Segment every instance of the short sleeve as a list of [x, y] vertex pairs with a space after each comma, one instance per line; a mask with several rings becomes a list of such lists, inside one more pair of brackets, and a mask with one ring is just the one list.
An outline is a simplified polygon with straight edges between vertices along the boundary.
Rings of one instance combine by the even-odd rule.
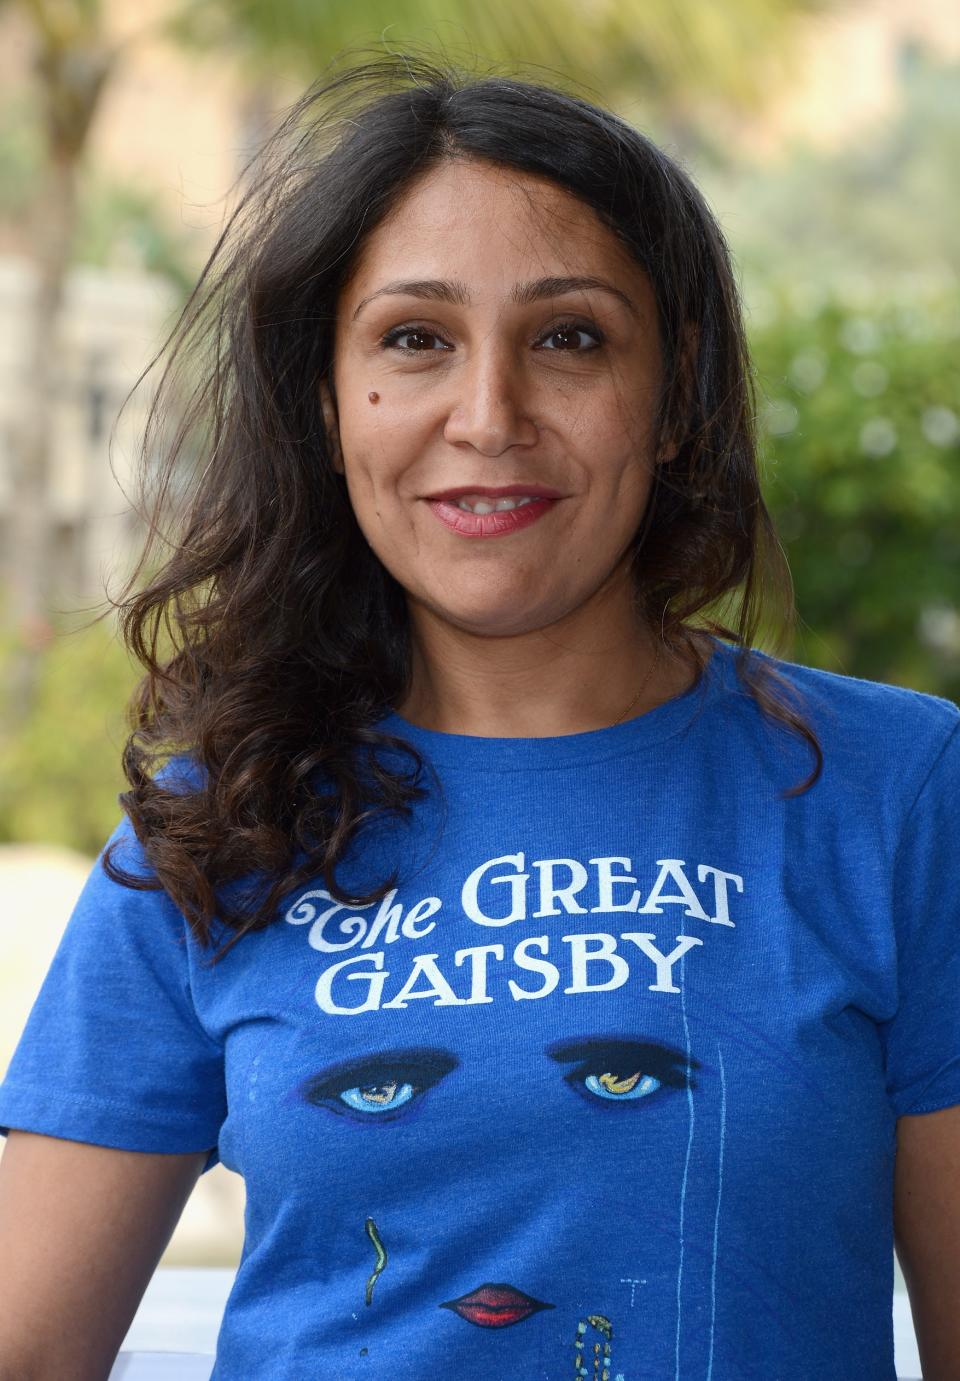
[[883, 1024], [888, 1093], [895, 1116], [920, 1114], [960, 1103], [960, 721], [954, 706], [954, 725], [934, 762], [906, 820], [895, 863], [893, 892], [897, 938], [897, 979], [899, 1002], [894, 1018]]
[[[219, 1133], [227, 1112], [222, 1047], [203, 1028], [192, 1002], [188, 945], [196, 945], [183, 916], [164, 890], [136, 890], [111, 881], [98, 858], [76, 903], [0, 1087], [0, 1132], [18, 1129], [128, 1150], [172, 1153], [211, 1150], [204, 1170], [216, 1165]], [[126, 816], [107, 842], [119, 841], [112, 860], [124, 871], [145, 875], [150, 866]]]

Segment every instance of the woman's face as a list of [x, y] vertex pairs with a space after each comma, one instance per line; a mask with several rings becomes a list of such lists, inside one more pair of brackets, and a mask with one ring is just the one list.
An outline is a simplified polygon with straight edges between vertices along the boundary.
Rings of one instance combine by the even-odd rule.
[[[357, 520], [370, 546], [417, 606], [464, 630], [503, 637], [545, 627], [602, 598], [627, 571], [629, 545], [646, 507], [654, 462], [653, 421], [662, 379], [657, 320], [650, 280], [590, 208], [549, 181], [480, 162], [455, 159], [441, 164], [407, 190], [386, 220], [369, 235], [338, 303], [334, 358], [336, 423], [327, 390], [322, 391], [328, 429], [340, 438], [336, 466], [344, 474]], [[503, 499], [528, 500], [505, 512]]]

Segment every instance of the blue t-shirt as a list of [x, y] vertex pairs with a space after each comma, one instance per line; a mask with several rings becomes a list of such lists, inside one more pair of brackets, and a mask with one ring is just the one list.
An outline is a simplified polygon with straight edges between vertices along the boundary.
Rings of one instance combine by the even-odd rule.
[[[892, 1381], [892, 1184], [896, 1119], [960, 1102], [960, 711], [943, 699], [776, 662], [801, 693], [826, 755], [822, 778], [804, 795], [783, 799], [812, 765], [810, 749], [763, 718], [736, 678], [732, 650], [720, 642], [700, 683], [649, 713], [604, 730], [540, 739], [488, 739], [423, 730], [392, 714], [383, 724], [425, 752], [442, 783], [407, 821], [377, 821], [361, 835], [339, 875], [356, 896], [397, 870], [397, 885], [381, 903], [353, 910], [332, 902], [320, 879], [287, 897], [273, 926], [247, 936], [214, 968], [165, 893], [125, 890], [93, 868], [0, 1090], [3, 1125], [140, 1151], [210, 1151], [247, 1181], [245, 1246], [218, 1340], [215, 1381], [317, 1377], [476, 1381], [693, 1381]], [[118, 862], [147, 864], [127, 823]]]

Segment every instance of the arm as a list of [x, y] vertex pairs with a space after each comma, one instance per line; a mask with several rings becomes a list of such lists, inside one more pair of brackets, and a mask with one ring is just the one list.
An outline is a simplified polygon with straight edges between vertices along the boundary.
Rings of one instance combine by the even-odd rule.
[[952, 1106], [929, 1114], [902, 1116], [897, 1123], [897, 1150], [894, 1183], [894, 1226], [897, 1253], [908, 1289], [925, 1381], [955, 1381], [960, 1375], [960, 1106]]
[[207, 1153], [165, 1154], [134, 1152], [11, 1130], [0, 1167], [0, 1381], [106, 1381], [146, 1287], [206, 1161]]

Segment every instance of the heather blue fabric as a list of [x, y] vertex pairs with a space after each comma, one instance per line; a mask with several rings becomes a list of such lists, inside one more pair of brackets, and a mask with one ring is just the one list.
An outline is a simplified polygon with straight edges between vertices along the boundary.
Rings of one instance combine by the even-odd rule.
[[[287, 897], [276, 925], [245, 938], [214, 968], [165, 894], [121, 889], [93, 868], [0, 1090], [3, 1125], [147, 1152], [205, 1150], [246, 1177], [248, 1198], [244, 1254], [221, 1328], [214, 1381], [367, 1377], [383, 1381], [559, 1381], [582, 1376], [618, 1381], [893, 1381], [891, 1201], [896, 1118], [960, 1103], [960, 711], [945, 699], [774, 662], [802, 695], [826, 756], [822, 778], [804, 795], [782, 798], [812, 765], [804, 743], [765, 721], [738, 682], [731, 650], [720, 642], [700, 685], [649, 713], [606, 730], [544, 739], [482, 739], [423, 730], [392, 715], [383, 724], [423, 750], [442, 783], [406, 822], [377, 822], [360, 837], [340, 875], [357, 892], [397, 870], [396, 890], [365, 910], [335, 909], [319, 879]], [[147, 867], [130, 828], [119, 825], [126, 858]]]

